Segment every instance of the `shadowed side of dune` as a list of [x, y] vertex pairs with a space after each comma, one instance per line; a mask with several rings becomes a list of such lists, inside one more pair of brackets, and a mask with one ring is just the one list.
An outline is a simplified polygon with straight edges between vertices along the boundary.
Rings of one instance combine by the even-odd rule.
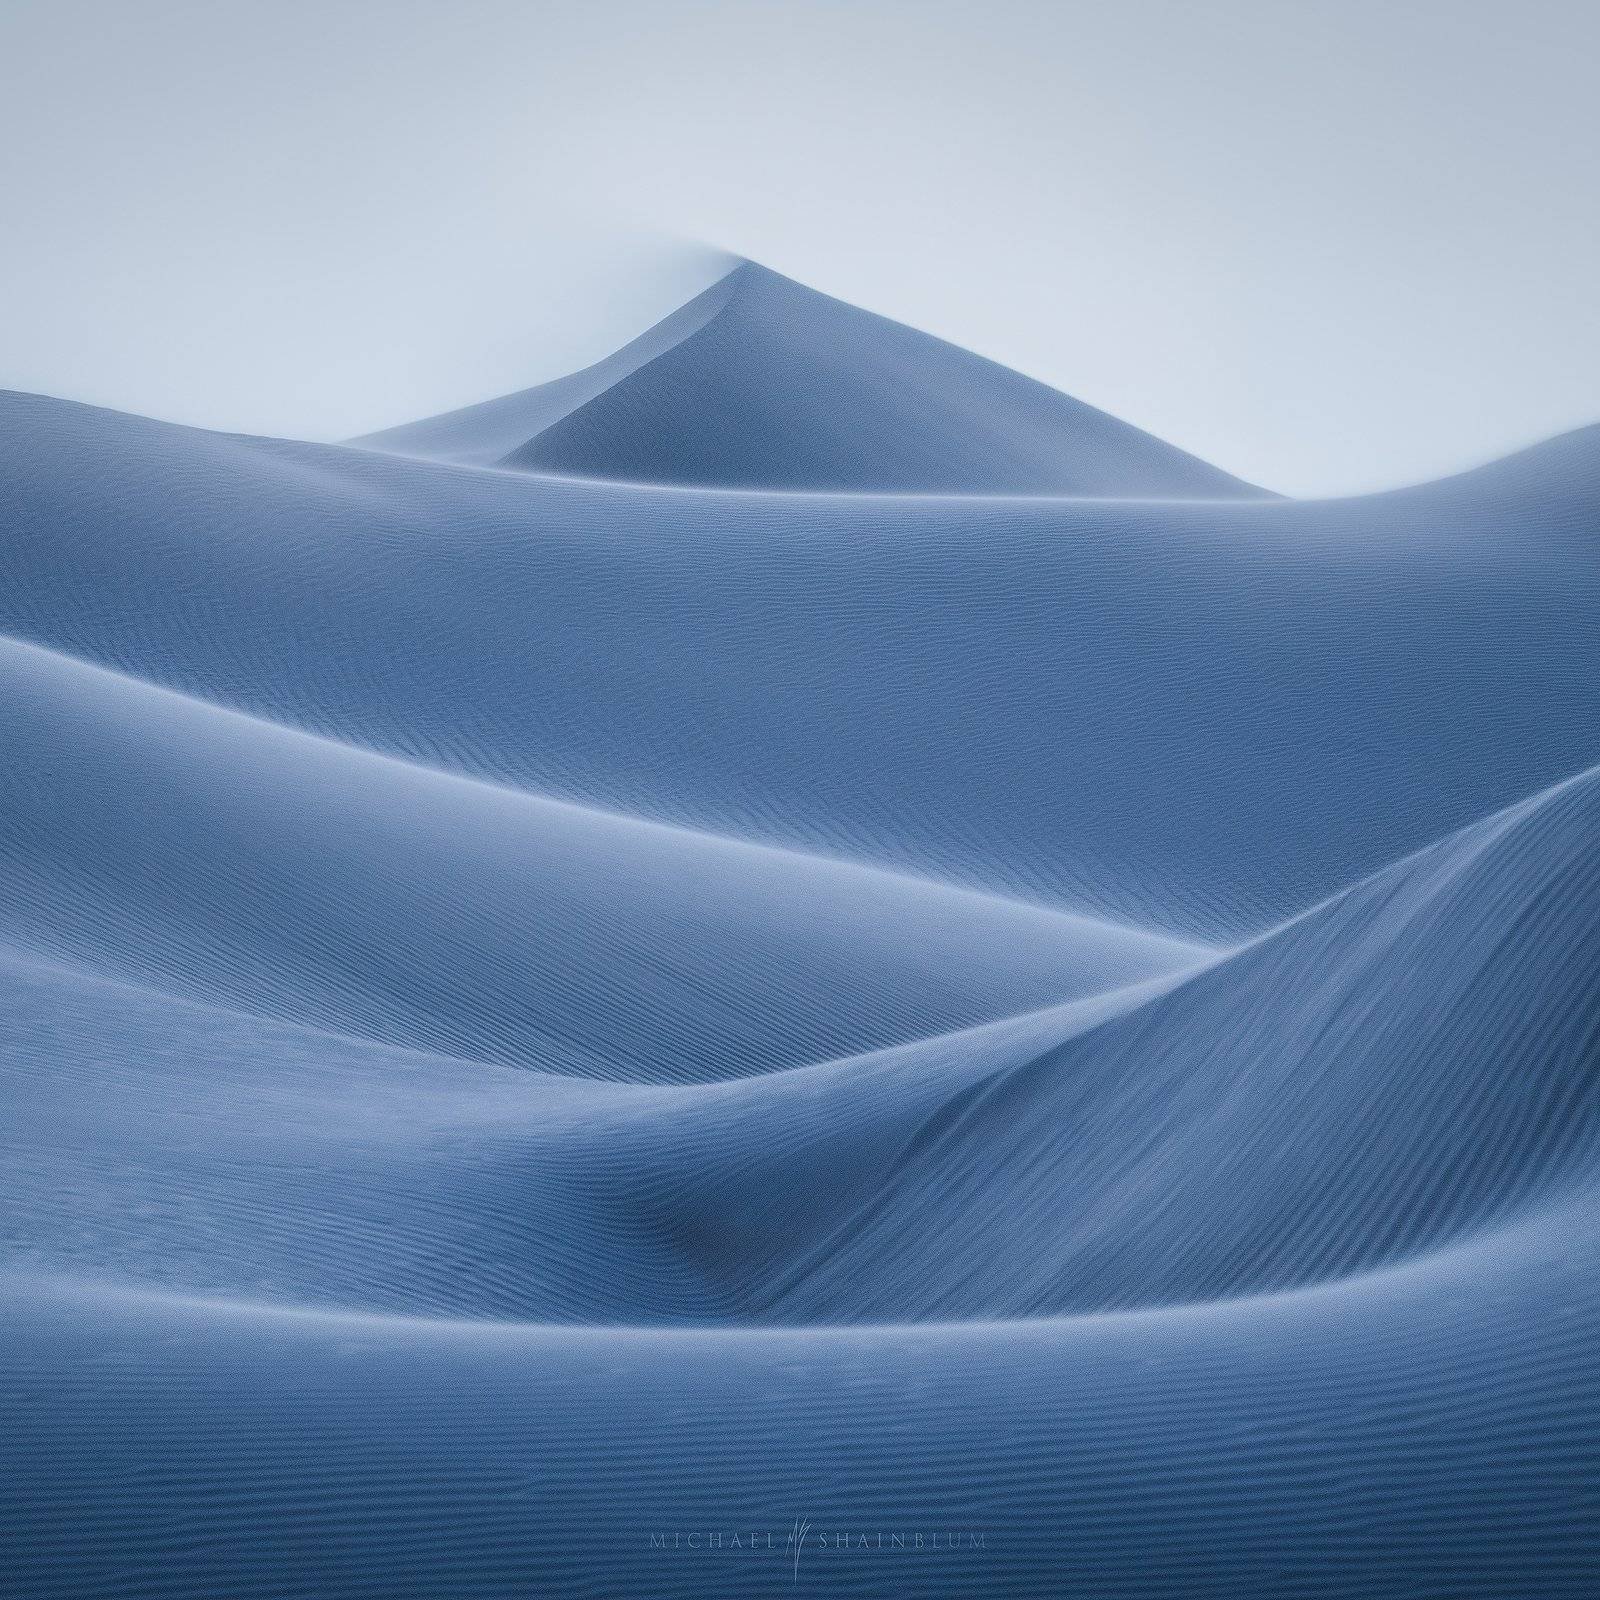
[[535, 387], [448, 413], [402, 425], [350, 441], [357, 446], [465, 465], [490, 466], [528, 444], [531, 439], [693, 334], [719, 313], [736, 287], [736, 275], [723, 278], [614, 354], [587, 368]]
[[[868, 1197], [848, 1218], [774, 1262], [750, 1309], [776, 1321], [1016, 1316], [1220, 1300], [1350, 1275], [1441, 1247], [1595, 1186], [1600, 1148], [1600, 772], [1591, 772], [1426, 850], [1167, 992], [1025, 1062], [988, 1074], [948, 1097], [864, 1187]], [[705, 1266], [748, 1278], [751, 1250], [734, 1223], [742, 1203], [763, 1239], [775, 1182], [766, 1174], [749, 1184], [712, 1185], [694, 1201], [720, 1229]], [[802, 1168], [791, 1175], [796, 1196], [814, 1180]]]

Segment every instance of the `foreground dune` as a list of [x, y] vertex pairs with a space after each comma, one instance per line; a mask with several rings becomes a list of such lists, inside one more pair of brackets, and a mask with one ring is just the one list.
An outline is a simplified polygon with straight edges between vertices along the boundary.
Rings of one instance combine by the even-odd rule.
[[0, 1566], [26, 1595], [1587, 1595], [1600, 1574], [1592, 1447], [1600, 1424], [1600, 742], [1592, 714], [1600, 664], [1600, 435], [1585, 431], [1446, 482], [1347, 502], [1281, 502], [1024, 379], [748, 266], [589, 373], [344, 448], [217, 436], [28, 396], [6, 396], [0, 560], [0, 991], [6, 1154]]

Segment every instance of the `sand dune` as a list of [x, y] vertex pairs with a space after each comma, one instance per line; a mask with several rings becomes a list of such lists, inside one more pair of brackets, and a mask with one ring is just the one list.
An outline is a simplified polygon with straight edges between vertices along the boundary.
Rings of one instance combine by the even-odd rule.
[[824, 491], [1101, 495], [1164, 498], [1259, 496], [1264, 492], [1102, 412], [933, 337], [831, 299], [753, 263], [743, 263], [666, 321], [593, 368], [525, 393], [355, 441], [369, 446], [453, 461], [648, 483]]
[[1592, 1475], [1600, 1295], [1600, 739], [1592, 713], [1600, 666], [1600, 434], [1587, 429], [1441, 483], [1342, 502], [1282, 502], [993, 365], [747, 265], [607, 362], [558, 383], [341, 448], [207, 434], [33, 396], [1, 396], [0, 981], [5, 1233], [0, 1572], [31, 1596], [660, 1595], [1589, 1596], [1600, 1564]]

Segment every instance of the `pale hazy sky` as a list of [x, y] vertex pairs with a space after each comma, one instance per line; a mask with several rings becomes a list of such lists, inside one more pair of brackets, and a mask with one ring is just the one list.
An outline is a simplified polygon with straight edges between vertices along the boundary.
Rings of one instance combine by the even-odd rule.
[[0, 0], [0, 383], [221, 428], [340, 438], [540, 381], [602, 354], [719, 274], [718, 247], [967, 345], [1148, 428], [1243, 476], [1297, 494], [1335, 493], [1427, 477], [1600, 417], [1599, 3], [1574, 0], [512, 0]]

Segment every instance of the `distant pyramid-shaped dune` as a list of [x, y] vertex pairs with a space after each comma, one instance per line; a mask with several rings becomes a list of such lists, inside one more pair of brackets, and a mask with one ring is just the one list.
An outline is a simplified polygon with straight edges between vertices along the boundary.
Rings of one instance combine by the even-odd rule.
[[371, 436], [360, 443], [395, 452], [565, 476], [729, 488], [840, 492], [1060, 495], [1153, 499], [1261, 497], [1261, 491], [1120, 420], [956, 346], [818, 293], [753, 263], [745, 263], [648, 332], [592, 368], [516, 395]]

